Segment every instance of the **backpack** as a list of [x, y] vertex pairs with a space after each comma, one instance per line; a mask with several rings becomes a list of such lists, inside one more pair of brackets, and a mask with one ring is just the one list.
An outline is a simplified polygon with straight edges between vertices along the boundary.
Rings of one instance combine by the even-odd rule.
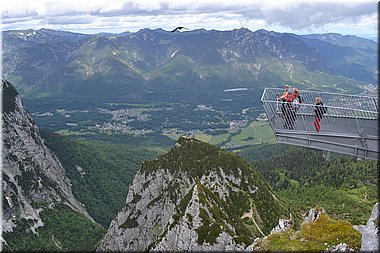
[[289, 102], [293, 102], [295, 98], [294, 94], [293, 93], [291, 94], [288, 93], [286, 96], [286, 101]]

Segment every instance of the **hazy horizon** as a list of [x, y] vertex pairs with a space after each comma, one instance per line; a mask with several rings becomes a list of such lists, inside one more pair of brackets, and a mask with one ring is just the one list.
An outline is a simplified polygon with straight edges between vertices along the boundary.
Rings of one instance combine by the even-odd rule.
[[78, 2], [73, 0], [62, 1], [50, 0], [41, 0], [37, 2], [5, 0], [2, 6], [2, 21], [1, 30], [23, 30], [28, 28], [35, 29], [43, 28], [76, 32], [87, 34], [108, 33], [135, 32], [143, 28], [171, 30], [178, 26], [183, 26], [191, 30], [203, 28], [207, 30], [213, 29], [222, 31], [245, 27], [252, 31], [263, 29], [270, 31], [293, 33], [301, 35], [312, 34], [338, 33], [344, 35], [355, 35], [361, 37], [377, 38], [378, 23], [377, 4], [370, 1], [349, 0], [345, 1], [337, 0], [332, 0], [328, 2], [321, 0], [291, 0], [283, 2], [258, 0], [228, 0], [222, 2], [215, 0], [185, 0], [181, 1], [171, 0], [152, 0], [148, 1], [134, 0], [117, 0], [105, 1], [95, 0]]
[[[181, 33], [191, 32], [193, 31], [200, 30], [213, 31], [211, 30], [222, 31], [231, 31], [237, 29], [241, 29], [241, 28], [250, 30], [251, 32], [255, 32], [259, 30], [265, 30], [270, 32], [283, 33], [290, 33], [298, 35], [324, 34], [339, 34], [345, 36], [356, 36], [362, 38], [371, 40], [376, 42], [379, 40], [378, 39], [377, 35], [365, 34], [344, 34], [335, 32], [317, 33], [307, 33], [285, 32], [281, 32], [273, 30], [268, 30], [263, 28], [255, 29], [257, 30], [252, 30], [246, 27], [235, 27], [237, 28], [223, 30], [213, 29], [198, 28], [190, 30], [182, 31]], [[152, 30], [163, 30], [167, 32], [169, 32], [172, 30], [166, 30], [162, 28], [151, 28], [145, 27], [138, 30], [134, 30], [132, 31], [126, 30], [118, 32], [96, 31], [98, 32], [89, 32], [78, 30], [67, 30], [61, 29], [41, 28], [37, 29], [29, 28], [21, 29], [17, 29], [1, 30], [1, 32], [14, 31], [22, 31], [33, 30], [35, 31], [43, 29], [50, 30], [76, 33], [89, 35], [104, 34], [112, 34], [131, 33], [135, 33], [141, 30], [147, 29]]]

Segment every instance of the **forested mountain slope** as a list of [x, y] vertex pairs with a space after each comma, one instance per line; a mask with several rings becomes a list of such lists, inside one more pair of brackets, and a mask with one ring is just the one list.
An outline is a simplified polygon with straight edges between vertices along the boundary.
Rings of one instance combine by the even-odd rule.
[[46, 146], [40, 134], [39, 130], [23, 105], [17, 92], [11, 83], [2, 80], [3, 106], [3, 124], [2, 128], [3, 144], [2, 184], [3, 188], [2, 202], [3, 214], [2, 227], [5, 249], [9, 251], [20, 251], [45, 250], [49, 251], [64, 250], [87, 250], [95, 247], [104, 230], [99, 224], [95, 223], [84, 207], [73, 194], [70, 180], [66, 177], [64, 168], [53, 152]]

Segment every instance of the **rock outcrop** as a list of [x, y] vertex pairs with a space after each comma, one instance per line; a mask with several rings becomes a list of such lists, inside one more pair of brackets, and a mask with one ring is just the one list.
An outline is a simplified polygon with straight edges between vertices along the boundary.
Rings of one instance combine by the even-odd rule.
[[320, 217], [321, 214], [326, 213], [325, 209], [321, 208], [311, 208], [310, 210], [305, 213], [304, 223], [305, 222], [312, 222], [316, 220]]
[[2, 228], [5, 233], [13, 231], [19, 221], [23, 219], [27, 221], [34, 233], [35, 229], [44, 225], [43, 221], [40, 216], [44, 206], [53, 205], [58, 202], [63, 203], [70, 207], [74, 210], [85, 215], [92, 220], [82, 205], [73, 195], [69, 181], [65, 176], [65, 172], [59, 161], [53, 153], [45, 146], [44, 142], [39, 133], [39, 130], [23, 105], [17, 92], [11, 83], [3, 80], [2, 83], [3, 105], [3, 113], [2, 117], [3, 121], [2, 129], [3, 139], [3, 159], [2, 170], [3, 176], [2, 180], [3, 192], [3, 215]]
[[340, 243], [338, 244], [333, 246], [329, 248], [324, 251], [324, 252], [328, 253], [327, 252], [331, 253], [336, 252], [354, 252], [356, 251], [352, 249], [345, 243]]
[[238, 250], [248, 250], [254, 239], [264, 233], [268, 234], [278, 219], [285, 213], [281, 204], [257, 172], [238, 156], [216, 147], [190, 138], [180, 138], [173, 149], [166, 154], [152, 161], [144, 162], [137, 173], [129, 190], [125, 206], [112, 222], [98, 250], [127, 251], [134, 251], [157, 250], [163, 251]]
[[362, 252], [379, 252], [379, 242], [380, 238], [379, 231], [379, 203], [376, 203], [370, 216], [369, 220], [368, 220], [366, 225], [364, 225], [354, 226], [354, 228], [360, 232], [362, 234], [361, 249]]
[[278, 224], [278, 225], [271, 230], [271, 234], [274, 233], [279, 232], [283, 232], [287, 231], [292, 228], [293, 223], [292, 219], [292, 215], [290, 213], [290, 219], [279, 219]]
[[256, 238], [251, 247], [255, 251], [296, 251], [327, 252], [356, 252], [360, 247], [360, 233], [351, 227], [353, 226], [347, 221], [330, 219], [324, 208], [318, 207], [316, 208], [312, 208], [304, 214], [304, 219], [298, 231], [291, 229], [292, 217], [288, 220], [284, 219], [279, 219], [279, 224], [271, 231], [270, 235], [260, 238]]

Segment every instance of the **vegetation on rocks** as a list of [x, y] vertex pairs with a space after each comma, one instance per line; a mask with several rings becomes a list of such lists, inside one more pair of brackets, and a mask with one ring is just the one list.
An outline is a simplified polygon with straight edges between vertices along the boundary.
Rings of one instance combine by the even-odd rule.
[[[179, 178], [185, 175], [196, 184], [200, 203], [200, 217], [203, 224], [196, 229], [198, 236], [197, 242], [201, 245], [206, 242], [212, 244], [216, 243], [216, 239], [222, 231], [228, 233], [234, 240], [238, 244], [248, 245], [263, 232], [267, 234], [277, 223], [279, 218], [289, 214], [288, 208], [276, 198], [273, 192], [262, 176], [245, 161], [237, 155], [214, 146], [192, 138], [181, 137], [172, 149], [166, 154], [151, 161], [144, 161], [140, 171], [150, 174], [159, 169], [163, 169]], [[219, 194], [216, 188], [202, 181], [205, 176], [209, 176], [215, 172], [217, 179], [212, 176], [211, 181], [218, 182], [227, 176], [235, 178], [236, 182], [231, 181], [224, 186], [228, 191], [228, 197], [224, 200]], [[193, 193], [191, 189], [180, 202], [176, 208], [173, 217], [174, 221], [169, 229], [175, 226], [181, 217], [186, 216], [185, 211]], [[251, 218], [242, 218], [246, 213], [250, 213], [253, 209]], [[168, 186], [168, 190], [176, 191]]]
[[361, 234], [354, 229], [350, 223], [344, 220], [338, 220], [332, 219], [326, 214], [321, 214], [319, 218], [312, 222], [302, 224], [300, 231], [291, 230], [284, 232], [280, 232], [269, 235], [265, 246], [265, 250], [272, 251], [298, 251], [319, 252], [336, 245], [340, 243], [344, 243], [348, 245], [349, 248], [356, 250], [360, 250]]

